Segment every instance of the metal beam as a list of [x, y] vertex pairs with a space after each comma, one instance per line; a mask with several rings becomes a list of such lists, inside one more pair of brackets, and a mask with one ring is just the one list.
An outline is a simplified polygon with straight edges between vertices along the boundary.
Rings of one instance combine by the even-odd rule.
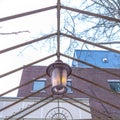
[[76, 61], [84, 64], [97, 69], [99, 70], [107, 73], [113, 75], [117, 77], [120, 77], [120, 75], [117, 74], [109, 71], [105, 69], [98, 67], [89, 63], [83, 61], [69, 56], [61, 53], [59, 54], [61, 55], [68, 58]]
[[120, 110], [120, 106], [115, 105], [100, 98], [94, 97], [96, 96], [90, 95], [90, 94], [85, 92], [82, 90], [76, 88], [72, 86], [66, 85], [69, 87], [80, 93], [84, 94], [88, 96], [97, 100], [106, 104], [119, 110]]
[[61, 3], [60, 5], [60, 0], [58, 0], [57, 3], [57, 58], [59, 61], [60, 57], [60, 12], [61, 6], [60, 8]]
[[[75, 104], [74, 104], [71, 102], [65, 99], [61, 98], [60, 99], [78, 108], [88, 113], [92, 114], [90, 111], [83, 108]], [[97, 116], [96, 114], [95, 117], [96, 117], [100, 120], [106, 120], [102, 118]]]
[[91, 45], [93, 45], [100, 48], [105, 49], [110, 51], [115, 52], [120, 54], [120, 51], [107, 47], [104, 46], [93, 42], [91, 42], [87, 40], [82, 39], [74, 36], [65, 34], [66, 33], [61, 33], [61, 35], [62, 35], [69, 38], [74, 39], [81, 42]]
[[119, 98], [120, 96], [120, 94], [108, 88], [106, 88], [106, 87], [94, 82], [93, 81], [79, 76], [74, 74], [73, 72], [71, 75], [71, 76], [75, 77], [81, 80], [89, 83], [94, 85], [95, 86], [96, 86], [105, 90], [118, 96]]
[[0, 22], [7, 21], [13, 19], [22, 17], [34, 14], [42, 12], [49, 10], [55, 9], [57, 6], [55, 5], [53, 6], [48, 7], [35, 10], [27, 12], [14, 15], [5, 17], [4, 18], [0, 18]]
[[0, 51], [0, 54], [13, 50], [18, 48], [21, 47], [34, 43], [48, 38], [51, 37], [55, 36], [56, 35], [58, 34], [56, 33], [52, 33], [54, 34], [51, 34], [44, 36], [43, 37], [32, 40], [31, 40], [27, 42], [22, 43], [8, 48], [4, 49]]
[[41, 59], [28, 64], [18, 68], [10, 71], [1, 75], [0, 74], [0, 78], [4, 77], [8, 75], [16, 72], [23, 69], [35, 64], [43, 61], [50, 58], [55, 56], [57, 54], [53, 54], [51, 55]]
[[54, 95], [49, 95], [48, 97], [44, 98], [43, 98], [37, 102], [36, 102], [33, 104], [29, 106], [18, 112], [12, 115], [5, 119], [8, 120], [22, 113], [23, 112], [24, 112], [29, 109], [30, 109], [35, 106], [42, 102], [43, 102], [53, 96]]
[[[70, 100], [74, 100], [73, 101], [83, 105], [83, 106], [87, 107], [96, 112], [102, 114], [100, 115], [104, 115], [106, 117], [111, 117], [111, 116], [102, 112], [101, 112], [98, 110], [88, 105], [83, 103], [84, 102], [78, 101], [78, 100], [71, 97], [65, 94], [64, 97], [66, 97], [70, 99]], [[93, 114], [92, 112], [91, 114]]]
[[47, 75], [46, 74], [42, 74], [44, 75], [41, 75], [33, 79], [28, 81], [29, 82], [25, 82], [25, 83], [18, 86], [7, 91], [1, 94], [0, 93], [0, 97], [9, 93], [15, 90], [27, 85], [38, 79], [43, 77]]
[[20, 119], [31, 113], [44, 106], [48, 104], [54, 100], [56, 99], [52, 99], [50, 100], [49, 101], [45, 103], [40, 106], [39, 106], [31, 111], [30, 111], [27, 113], [16, 119], [18, 120], [22, 120]]
[[42, 89], [39, 90], [34, 93], [28, 95], [24, 97], [13, 103], [4, 107], [0, 109], [0, 112], [3, 111], [8, 108], [11, 107], [16, 104], [34, 95], [50, 87], [51, 85], [51, 84], [47, 86]]
[[80, 10], [78, 9], [65, 6], [62, 6], [60, 7], [66, 10], [69, 10], [73, 12], [77, 12], [83, 14], [85, 14], [89, 16], [93, 16], [99, 18], [105, 19], [109, 21], [118, 22], [120, 22], [120, 19], [118, 19], [106, 16], [94, 13], [82, 10]]

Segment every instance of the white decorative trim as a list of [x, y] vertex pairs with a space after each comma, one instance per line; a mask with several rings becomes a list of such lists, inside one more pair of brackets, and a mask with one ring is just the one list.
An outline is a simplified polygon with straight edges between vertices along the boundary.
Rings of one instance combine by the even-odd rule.
[[120, 80], [118, 79], [109, 79], [108, 82], [120, 82]]

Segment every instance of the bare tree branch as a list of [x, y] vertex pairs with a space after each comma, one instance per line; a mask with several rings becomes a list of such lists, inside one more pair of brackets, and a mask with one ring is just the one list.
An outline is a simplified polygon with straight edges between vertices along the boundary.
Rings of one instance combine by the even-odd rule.
[[23, 33], [29, 33], [31, 32], [27, 30], [25, 31], [20, 31], [16, 32], [4, 33], [0, 33], [0, 35], [17, 35]]

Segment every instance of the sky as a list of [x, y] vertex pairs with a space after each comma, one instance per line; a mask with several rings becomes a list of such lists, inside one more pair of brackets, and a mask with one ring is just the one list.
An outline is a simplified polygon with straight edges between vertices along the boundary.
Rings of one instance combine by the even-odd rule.
[[[55, 33], [56, 31], [57, 20], [56, 17], [56, 9], [36, 14], [23, 17], [6, 21], [2, 22], [0, 22], [0, 50], [3, 50], [10, 47], [38, 38], [48, 34]], [[57, 44], [56, 42], [56, 38], [51, 38], [50, 42], [45, 41], [37, 42], [33, 44], [18, 48], [19, 49], [11, 50], [11, 51], [0, 54], [0, 75], [2, 75], [17, 68], [21, 67], [25, 65], [48, 56], [49, 55], [56, 53], [56, 47], [53, 47]], [[51, 6], [56, 5], [57, 1], [58, 0], [16, 0], [0, 0], [0, 18], [2, 18], [13, 15], [43, 8]], [[0, 94], [5, 92], [17, 86], [19, 86], [20, 81], [22, 72], [22, 70], [19, 71], [11, 74], [0, 78]], [[56, 57], [52, 57], [54, 58], [49, 59], [48, 58], [49, 62], [46, 60], [34, 65], [48, 65], [56, 60]], [[5, 95], [5, 97], [15, 97], [17, 94], [17, 90]], [[65, 44], [63, 40], [62, 42], [62, 47], [61, 51], [65, 51], [66, 47], [68, 43]], [[49, 43], [50, 44], [52, 45], [50, 47]]]
[[[53, 33], [55, 32], [54, 28], [56, 27], [56, 11], [51, 9], [48, 13], [48, 11], [43, 13], [32, 15], [26, 17], [22, 17], [18, 19], [15, 19], [3, 22], [0, 22], [0, 50], [2, 50], [15, 45], [29, 41], [40, 37], [44, 34], [50, 34], [51, 27], [53, 27]], [[0, 75], [1, 75], [17, 68], [22, 67], [22, 66], [40, 59], [46, 57], [46, 56], [54, 53], [50, 52], [49, 53], [48, 47], [44, 48], [44, 46], [38, 42], [34, 44], [25, 46], [5, 53], [0, 54]], [[38, 9], [50, 6], [56, 5], [56, 0], [48, 1], [50, 0], [35, 0], [37, 1], [29, 0], [0, 0], [0, 18], [21, 13]], [[0, 78], [0, 93], [2, 93], [6, 91], [19, 85], [19, 84], [21, 77], [22, 70], [19, 71], [5, 77]], [[17, 91], [14, 91], [14, 92], [7, 95], [5, 96], [16, 96]], [[47, 21], [51, 15], [52, 16], [51, 21]], [[43, 61], [42, 63], [38, 63], [43, 65]], [[15, 34], [15, 32], [17, 33], [19, 34]], [[8, 33], [13, 33], [11, 34]]]

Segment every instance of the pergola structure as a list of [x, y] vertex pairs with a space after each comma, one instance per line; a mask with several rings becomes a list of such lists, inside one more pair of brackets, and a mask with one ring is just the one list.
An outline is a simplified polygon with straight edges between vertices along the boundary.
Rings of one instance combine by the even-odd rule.
[[[63, 57], [82, 63], [83, 63], [91, 67], [115, 76], [120, 77], [120, 75], [115, 73], [113, 73], [104, 69], [91, 64], [80, 60], [66, 54], [62, 53], [60, 48], [62, 47], [60, 43], [61, 41], [61, 37], [64, 37], [75, 40], [76, 41], [84, 43], [106, 50], [114, 52], [120, 54], [120, 51], [109, 47], [107, 47], [97, 43], [82, 39], [79, 37], [75, 36], [65, 33], [60, 30], [61, 20], [61, 11], [62, 9], [65, 10], [78, 13], [81, 14], [83, 14], [97, 18], [106, 19], [104, 20], [112, 21], [118, 23], [120, 23], [120, 19], [118, 19], [90, 12], [62, 5], [60, 2], [60, 0], [57, 0], [57, 4], [52, 6], [31, 11], [30, 11], [23, 13], [5, 17], [1, 18], [0, 17], [0, 22], [2, 22], [12, 20], [18, 18], [18, 19], [22, 17], [28, 16], [30, 15], [55, 9], [57, 12], [57, 28], [55, 33], [48, 34], [36, 39], [30, 40], [30, 41], [15, 45], [16, 46], [9, 47], [2, 50], [0, 50], [0, 54], [3, 54], [7, 52], [15, 50], [18, 48], [35, 43], [46, 39], [50, 39], [51, 37], [55, 37], [56, 39], [56, 49], [57, 47], [56, 53], [53, 54], [45, 57], [33, 62], [27, 64], [18, 68], [11, 70], [10, 71], [0, 75], [0, 78], [2, 78], [16, 72], [21, 70], [29, 66], [31, 66], [37, 63], [44, 61], [48, 59], [56, 56], [57, 60], [60, 60], [62, 56]], [[49, 98], [51, 98], [49, 101], [44, 104], [40, 106], [36, 109], [25, 114], [19, 118], [17, 119], [22, 119], [22, 118], [40, 108], [54, 100], [54, 98], [52, 94], [51, 95], [37, 102], [31, 106], [26, 108], [19, 112], [7, 118], [6, 120], [9, 120], [15, 116], [27, 110], [37, 104], [44, 101]], [[81, 90], [80, 90], [74, 86], [71, 88], [78, 92], [94, 98], [99, 101], [106, 104], [111, 106], [119, 110], [120, 110], [120, 106], [118, 106], [114, 104], [97, 97], [89, 95], [89, 94]], [[114, 94], [120, 97], [119, 93], [117, 93], [103, 86], [98, 83], [92, 82], [87, 79], [81, 77], [74, 74], [70, 74], [73, 76], [77, 78], [82, 79], [85, 81], [98, 87], [98, 89], [101, 88], [105, 90], [111, 92], [109, 93]], [[1, 109], [0, 108], [0, 112], [11, 107], [20, 102], [23, 101], [28, 98], [31, 97], [39, 92], [48, 88], [49, 87], [51, 87], [51, 84], [44, 88], [25, 97]], [[1, 97], [24, 86], [28, 85], [30, 83], [39, 78], [41, 78], [47, 74], [45, 72], [45, 74], [38, 76], [35, 78], [24, 84], [11, 89], [1, 94], [0, 93], [0, 97]], [[79, 107], [71, 102], [70, 102], [63, 98], [68, 98], [74, 101], [79, 103], [76, 99], [70, 98], [69, 96], [65, 95], [61, 98], [62, 97], [58, 98], [55, 99], [60, 99], [73, 105], [89, 113], [90, 112], [91, 114], [91, 112]], [[101, 112], [97, 110], [92, 108], [95, 111], [104, 116], [104, 118], [99, 117], [101, 116], [97, 116], [95, 117], [99, 120], [105, 120], [109, 119], [112, 120], [111, 116], [107, 114]], [[86, 106], [88, 107], [90, 107], [82, 103], [80, 103]], [[69, 87], [71, 87], [70, 85]]]

